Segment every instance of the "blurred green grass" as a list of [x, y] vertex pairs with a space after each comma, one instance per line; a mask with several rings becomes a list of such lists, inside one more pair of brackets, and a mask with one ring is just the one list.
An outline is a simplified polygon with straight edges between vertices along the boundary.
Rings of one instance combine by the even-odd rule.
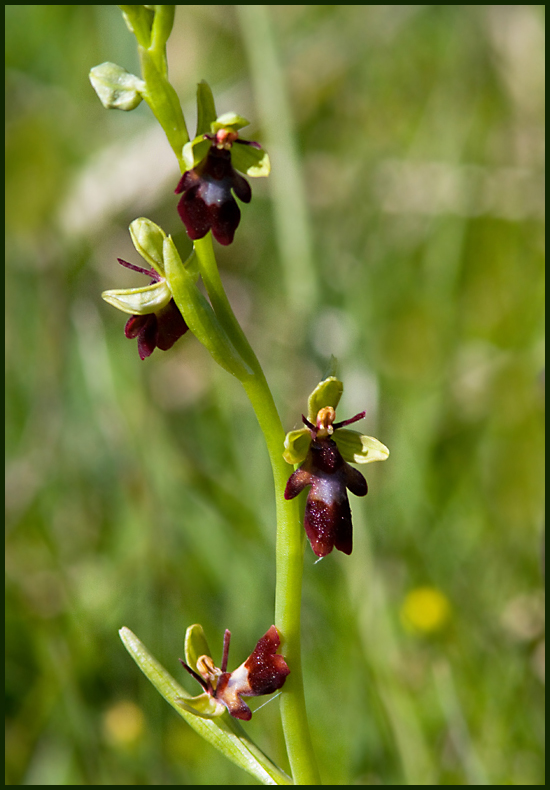
[[[296, 428], [307, 397], [335, 353], [345, 385], [342, 418], [367, 408], [366, 430], [391, 447], [390, 460], [367, 470], [370, 492], [366, 500], [353, 500], [355, 545], [352, 557], [332, 556], [316, 566], [307, 547], [304, 582], [304, 663], [308, 708], [323, 778], [329, 784], [544, 784], [543, 455], [543, 186], [543, 6], [179, 6], [169, 48], [170, 74], [193, 130], [195, 85], [203, 77], [212, 84], [220, 113], [233, 109], [251, 119], [250, 135], [268, 146], [275, 172], [268, 182], [256, 181], [233, 245], [218, 255], [229, 295], [266, 371], [285, 425]], [[189, 336], [143, 363], [122, 331], [124, 318], [100, 301], [100, 291], [136, 281], [116, 265], [117, 255], [137, 262], [126, 228], [136, 216], [147, 215], [175, 236], [182, 252], [190, 247], [175, 210], [176, 161], [144, 105], [129, 114], [104, 111], [87, 81], [90, 67], [109, 59], [137, 72], [135, 45], [116, 6], [6, 6], [6, 133], [7, 757], [6, 784], [253, 784], [180, 721], [138, 672], [118, 639], [117, 628], [128, 625], [176, 677], [185, 627], [200, 621], [216, 651], [226, 627], [233, 631], [232, 662], [240, 663], [273, 620], [274, 514], [268, 460], [251, 411], [240, 389]], [[402, 616], [411, 592], [426, 586], [446, 596], [451, 614], [428, 631], [416, 630]], [[286, 768], [275, 701], [253, 718], [248, 730]]]

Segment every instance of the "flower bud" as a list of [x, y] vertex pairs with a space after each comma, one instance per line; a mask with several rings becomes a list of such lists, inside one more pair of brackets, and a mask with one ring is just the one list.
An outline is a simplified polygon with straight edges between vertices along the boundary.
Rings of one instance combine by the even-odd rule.
[[106, 62], [90, 69], [89, 77], [90, 81], [103, 106], [108, 109], [117, 109], [128, 111], [135, 109], [142, 101], [142, 94], [145, 89], [144, 81], [114, 63]]

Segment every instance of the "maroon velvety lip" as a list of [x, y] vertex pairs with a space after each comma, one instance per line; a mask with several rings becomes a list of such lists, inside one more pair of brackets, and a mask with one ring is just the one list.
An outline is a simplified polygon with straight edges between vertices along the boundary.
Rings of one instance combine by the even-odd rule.
[[193, 241], [202, 238], [211, 230], [214, 237], [221, 245], [231, 244], [240, 221], [240, 210], [234, 198], [233, 193], [245, 204], [251, 201], [251, 189], [246, 179], [236, 172], [231, 163], [231, 151], [213, 144], [207, 156], [194, 168], [184, 173], [174, 192], [183, 194], [178, 204], [178, 211], [189, 236]]
[[331, 410], [330, 420], [324, 415], [316, 427], [304, 417], [303, 421], [310, 430], [312, 437], [311, 443], [305, 460], [289, 479], [284, 494], [286, 499], [292, 499], [309, 485], [304, 518], [304, 527], [314, 553], [319, 557], [327, 556], [335, 548], [348, 555], [351, 554], [353, 545], [351, 513], [347, 491], [349, 490], [357, 496], [365, 496], [368, 491], [367, 483], [363, 475], [344, 460], [336, 443], [328, 433], [363, 418], [364, 412], [338, 424], [333, 423], [334, 410]]

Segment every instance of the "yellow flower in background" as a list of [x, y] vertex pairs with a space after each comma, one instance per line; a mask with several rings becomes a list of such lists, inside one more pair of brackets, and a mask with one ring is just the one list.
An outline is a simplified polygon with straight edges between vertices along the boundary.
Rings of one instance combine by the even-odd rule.
[[114, 745], [122, 747], [127, 746], [131, 746], [138, 742], [145, 730], [145, 718], [141, 709], [131, 701], [122, 700], [112, 705], [103, 715], [103, 731], [107, 740]]
[[448, 598], [438, 589], [430, 586], [423, 586], [414, 589], [407, 594], [401, 608], [400, 617], [405, 628], [418, 632], [431, 633], [442, 629], [450, 618], [451, 608]]

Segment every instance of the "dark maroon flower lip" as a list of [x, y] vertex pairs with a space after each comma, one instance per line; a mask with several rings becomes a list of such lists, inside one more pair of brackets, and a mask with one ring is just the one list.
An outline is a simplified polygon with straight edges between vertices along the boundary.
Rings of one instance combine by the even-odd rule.
[[313, 425], [306, 417], [302, 416], [303, 423], [309, 428], [311, 435], [311, 443], [305, 460], [289, 478], [284, 493], [285, 499], [292, 499], [309, 485], [304, 518], [304, 527], [314, 553], [319, 557], [327, 556], [335, 548], [346, 554], [351, 554], [353, 545], [351, 513], [347, 490], [358, 496], [365, 496], [368, 491], [367, 483], [363, 475], [344, 460], [335, 441], [331, 437], [332, 433], [339, 428], [357, 421], [365, 416], [365, 411], [339, 423], [334, 423], [334, 409], [330, 408], [320, 410], [317, 416], [317, 424]]
[[261, 696], [271, 694], [283, 687], [290, 670], [283, 656], [277, 653], [280, 643], [280, 637], [276, 627], [272, 625], [257, 644], [251, 655], [233, 672], [227, 672], [230, 637], [230, 630], [225, 630], [223, 652], [221, 668], [216, 668], [209, 656], [200, 656], [197, 662], [197, 673], [180, 658], [180, 663], [200, 684], [205, 691], [226, 707], [232, 717], [247, 721], [253, 716], [251, 710], [241, 697]]
[[[244, 203], [249, 203], [251, 199], [251, 189], [248, 181], [232, 167], [230, 149], [218, 146], [214, 141], [206, 157], [194, 168], [185, 172], [177, 185], [175, 194], [183, 194], [178, 204], [178, 211], [190, 238], [196, 240], [202, 238], [211, 230], [214, 237], [220, 244], [225, 245], [232, 243], [241, 215], [233, 193]], [[245, 141], [234, 140], [230, 143]]]
[[138, 353], [142, 361], [151, 355], [155, 349], [168, 350], [174, 345], [176, 341], [188, 331], [188, 327], [172, 298], [167, 306], [158, 312], [144, 315], [132, 315], [128, 320], [125, 326], [125, 337], [132, 339], [137, 337], [138, 345]]
[[[174, 345], [176, 341], [188, 331], [188, 327], [179, 310], [173, 298], [166, 305], [153, 313], [131, 315], [124, 327], [125, 336], [130, 339], [137, 338], [139, 356], [142, 361], [151, 355], [155, 349], [168, 350]], [[153, 269], [137, 266], [118, 257], [118, 262], [125, 267], [149, 277], [151, 283], [160, 282], [163, 278]]]

